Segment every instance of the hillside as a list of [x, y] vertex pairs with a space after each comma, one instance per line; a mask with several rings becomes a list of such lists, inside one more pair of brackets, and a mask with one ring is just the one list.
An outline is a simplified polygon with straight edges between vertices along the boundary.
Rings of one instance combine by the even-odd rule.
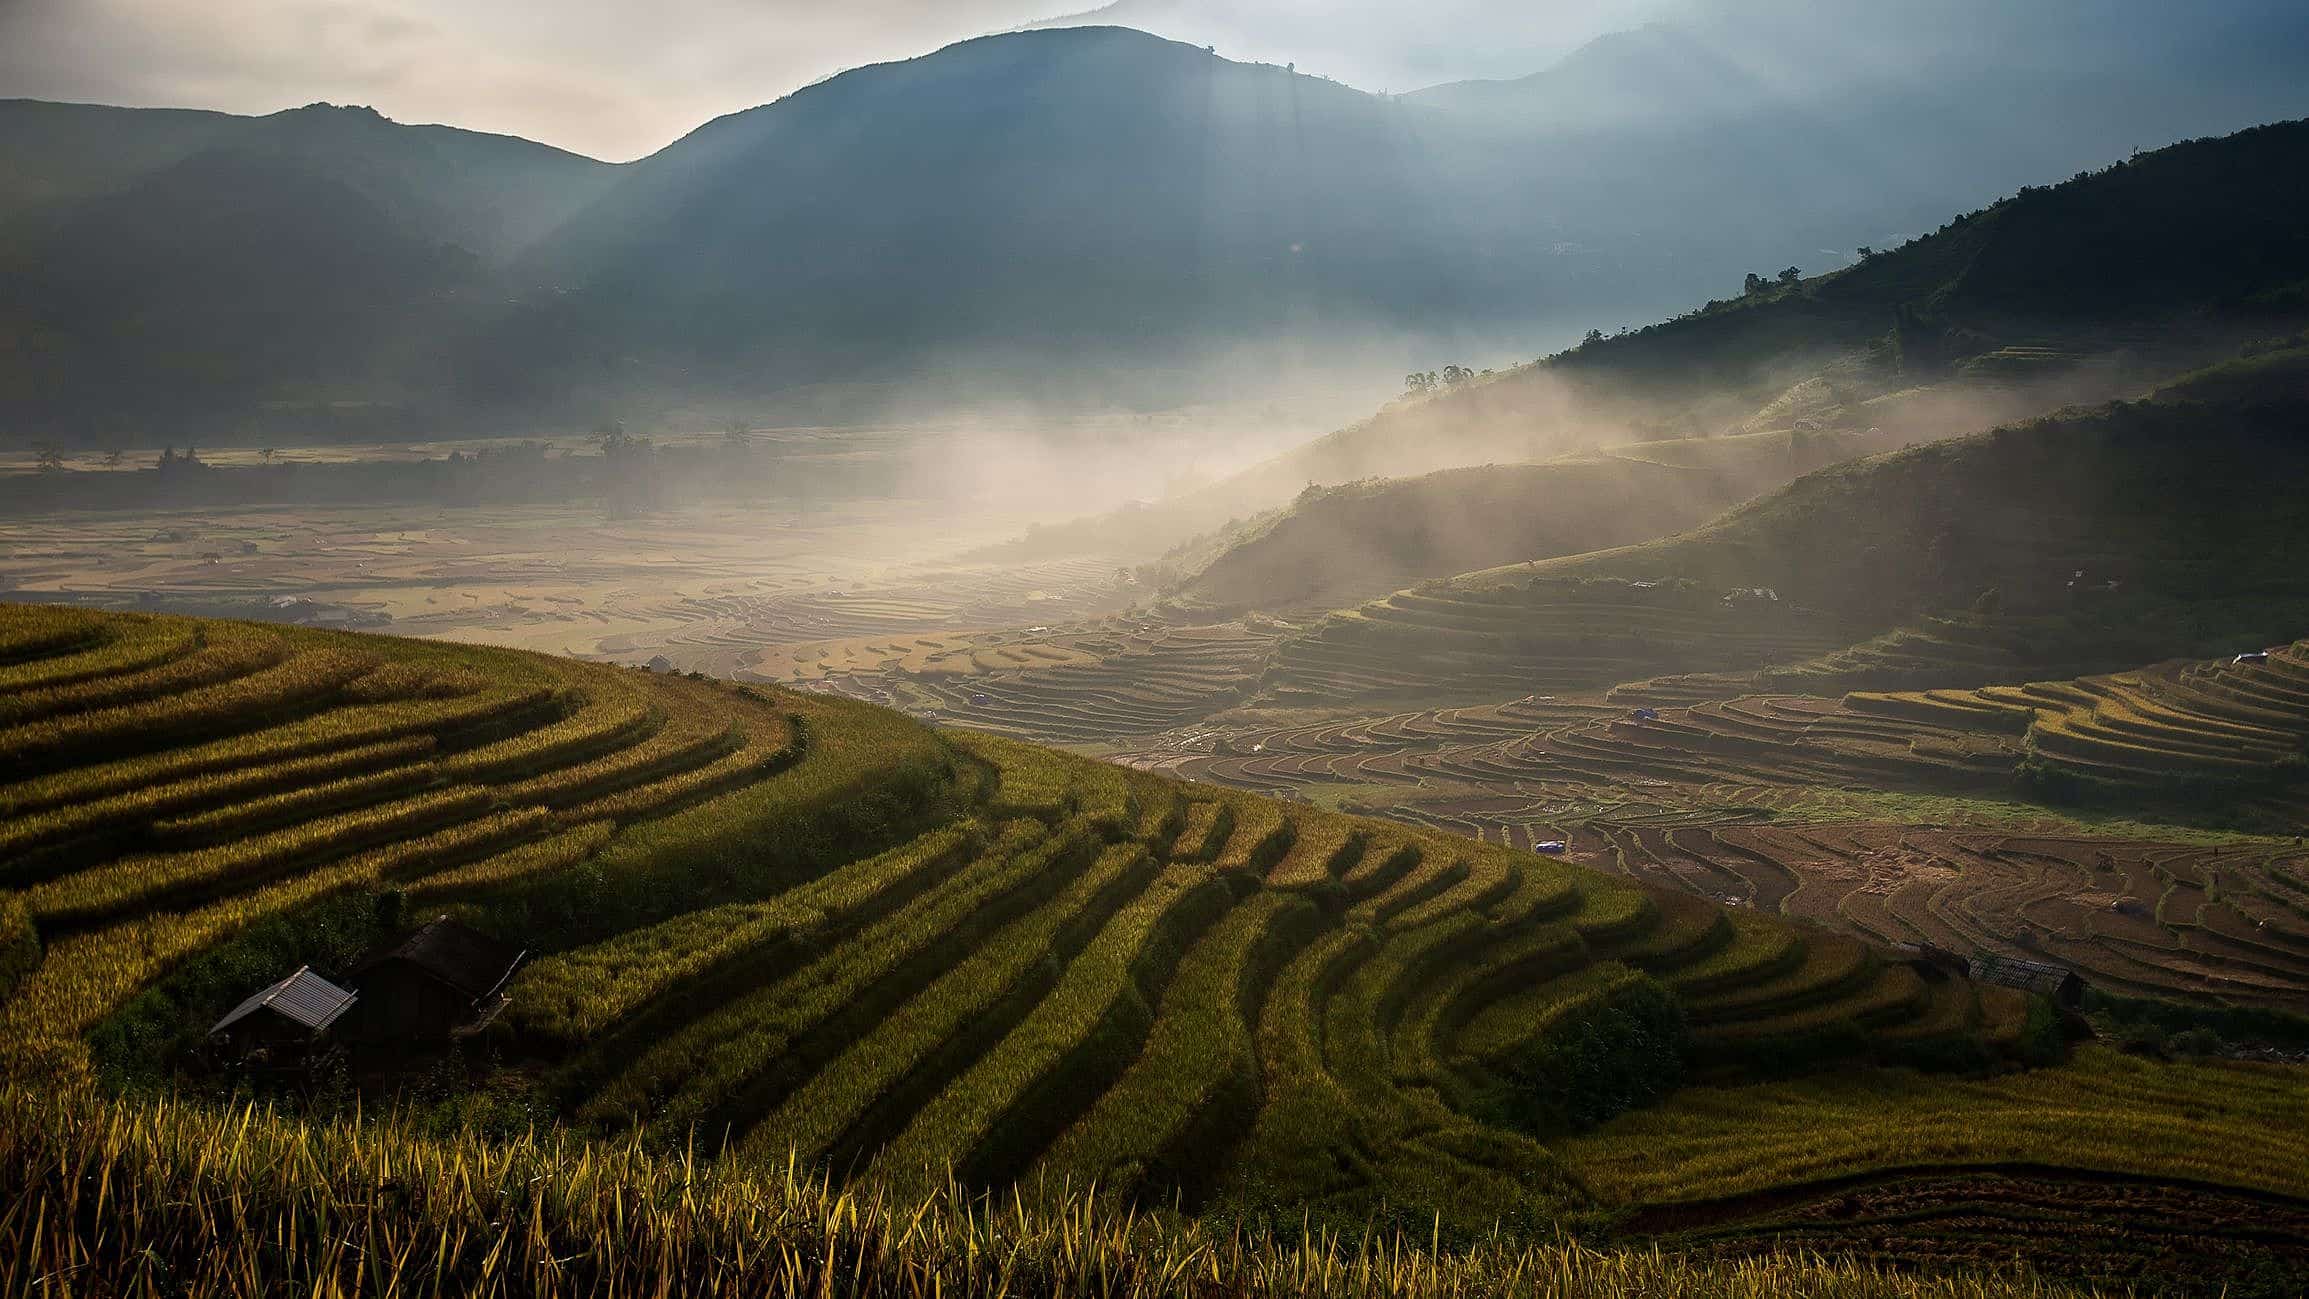
[[2309, 239], [2290, 215], [2303, 200], [2309, 161], [2309, 122], [2290, 122], [2168, 147], [2050, 187], [2030, 188], [1848, 268], [1726, 300], [1669, 321], [1597, 341], [1313, 445], [1300, 459], [1338, 462], [1399, 441], [1390, 422], [1445, 423], [1492, 438], [1517, 427], [1541, 432], [1565, 413], [1566, 390], [1641, 428], [1696, 422], [1704, 432], [1745, 417], [1795, 382], [1818, 374], [1845, 391], [1845, 406], [1955, 374], [2006, 383], [2124, 351], [2124, 363], [2140, 364], [2162, 347], [2203, 356], [2207, 335], [2256, 336], [2309, 312]]
[[1575, 554], [1654, 538], [1680, 530], [1812, 469], [1894, 445], [1888, 435], [1763, 433], [1676, 442], [1634, 444], [1533, 464], [1448, 469], [1416, 478], [1366, 481], [1305, 493], [1293, 505], [1165, 557], [1155, 568], [1169, 596], [1222, 608], [1334, 607], [1438, 577], [1512, 561]]
[[[2299, 435], [2309, 408], [2309, 353], [2293, 347], [2180, 381], [2139, 402], [2123, 402], [1851, 462], [1809, 475], [1693, 531], [1651, 543], [1487, 570], [1408, 590], [1335, 616], [1276, 652], [1270, 682], [1313, 695], [1603, 686], [1651, 675], [1798, 666], [1923, 616], [1975, 609], [2001, 618], [2009, 648], [2001, 672], [2103, 671], [2156, 659], [2289, 639], [2309, 620], [2309, 588], [2302, 583], [2309, 525], [2292, 499], [2262, 489], [2309, 470], [2309, 446]], [[1733, 600], [1723, 593], [1763, 588], [1772, 598]]]
[[[1709, 120], [1741, 123], [1747, 139], [1777, 129], [1825, 170], [1840, 165], [1861, 178], [1901, 183], [1870, 168], [1870, 148], [1962, 158], [1987, 188], [2024, 183], [2031, 174], [2069, 169], [2086, 157], [2137, 148], [2145, 115], [2186, 116], [2215, 131], [2236, 112], [2262, 121], [2298, 113], [2302, 102], [2279, 87], [2288, 68], [2296, 78], [2308, 23], [2283, 0], [2231, 0], [2216, 11], [2183, 12], [2150, 0], [2057, 0], [2023, 8], [1985, 0], [1953, 0], [1924, 9], [1798, 0], [1703, 0], [1651, 13], [1641, 27], [1608, 32], [1523, 77], [1455, 81], [1412, 92], [1409, 101], [1479, 119], [1540, 122], [1564, 131], [1605, 125], [1684, 133]], [[2070, 130], [2040, 134], [2003, 129], [2032, 117], [2063, 120]]]
[[1546, 460], [1585, 448], [1776, 430], [1878, 430], [1896, 442], [1922, 441], [2029, 418], [2069, 405], [2131, 396], [2309, 319], [2309, 248], [2291, 214], [2304, 199], [2298, 177], [2309, 172], [2309, 123], [2295, 122], [2175, 146], [2046, 188], [2032, 188], [1843, 270], [1777, 284], [1436, 393], [1404, 397], [1367, 418], [1192, 493], [1038, 533], [1034, 550], [1047, 554], [1096, 539], [1158, 551], [1280, 505], [1307, 485], [1420, 475], [1451, 467]]
[[[962, 43], [915, 60], [854, 70], [769, 105], [713, 121], [630, 169], [617, 188], [535, 256], [538, 277], [583, 288], [573, 307], [617, 303], [620, 318], [592, 321], [655, 363], [706, 368], [725, 383], [765, 369], [789, 384], [867, 359], [975, 368], [1051, 364], [1038, 382], [1058, 386], [1085, 368], [1176, 363], [1285, 332], [1343, 344], [1383, 333], [1462, 328], [1521, 311], [1548, 276], [1544, 263], [1504, 243], [1529, 214], [1473, 199], [1469, 183], [1485, 163], [1465, 142], [1374, 96], [1277, 67], [1233, 63], [1197, 48], [1114, 27], [1020, 33]], [[1455, 251], [1472, 244], [1499, 251], [1472, 263]]]
[[[1738, 279], [1923, 224], [2021, 179], [2099, 163], [2133, 144], [2240, 125], [2288, 110], [2283, 15], [2217, 27], [2213, 52], [2148, 41], [2100, 75], [2119, 65], [2210, 90], [2165, 101], [2173, 115], [2050, 113], [2045, 146], [1989, 167], [1990, 142], [2017, 137], [1891, 95], [1866, 107], [1912, 128], [1868, 137], [1867, 158], [1776, 117], [1699, 116], [1681, 133], [1482, 120], [1113, 27], [1015, 32], [849, 73], [708, 124], [643, 161], [614, 168], [532, 144], [319, 106], [261, 118], [19, 102], [0, 104], [0, 258], [9, 346], [0, 356], [0, 414], [31, 435], [79, 440], [159, 418], [198, 434], [374, 407], [378, 424], [570, 423], [724, 407], [774, 409], [802, 390], [845, 393], [852, 420], [904, 399], [1164, 408], [1323, 375], [1317, 354], [1386, 374], [1413, 358], [1515, 354], [1592, 322], [1647, 317]], [[299, 249], [330, 213], [408, 293], [388, 294]], [[278, 290], [264, 312], [210, 312], [202, 280], [171, 273], [214, 260]], [[1346, 455], [1298, 484], [1441, 468]], [[1697, 432], [1680, 414], [1626, 411], [1655, 438]], [[1533, 400], [1492, 395], [1486, 416], [1532, 419]], [[2193, 248], [2219, 236], [2157, 230], [2152, 248]], [[2230, 69], [2224, 81], [2196, 76], [2204, 56]], [[109, 270], [121, 250], [140, 273]]]
[[304, 1070], [247, 1074], [200, 1045], [207, 1024], [300, 965], [366, 987], [362, 954], [393, 948], [421, 916], [449, 915], [529, 951], [473, 1052], [461, 1056], [391, 1019], [349, 1019], [316, 1058], [373, 1097], [425, 1075], [464, 1077], [457, 1112], [488, 1123], [560, 1113], [588, 1132], [618, 1133], [646, 1120], [652, 1145], [679, 1147], [693, 1127], [751, 1162], [786, 1158], [930, 1190], [949, 1164], [970, 1185], [1096, 1180], [1107, 1196], [1295, 1223], [1303, 1207], [1345, 1223], [1382, 1210], [1459, 1233], [1608, 1209], [1563, 1174], [1552, 1143], [1701, 1079], [1732, 1080], [1799, 1059], [1981, 1065], [2057, 1051], [2048, 1016], [2010, 989], [1976, 986], [1869, 947], [1521, 852], [1165, 780], [992, 738], [939, 734], [863, 705], [486, 650], [156, 617], [9, 606], [4, 616], [5, 910], [10, 928], [0, 1035], [9, 1074], [128, 1087], [306, 1086]]
[[117, 437], [125, 424], [167, 410], [196, 437], [218, 412], [237, 412], [242, 432], [257, 418], [324, 429], [332, 418], [388, 425], [442, 399], [427, 387], [453, 360], [457, 339], [494, 313], [505, 292], [504, 263], [600, 194], [616, 169], [520, 139], [392, 123], [368, 110], [316, 105], [260, 118], [11, 101], [0, 103], [0, 309], [10, 343], [0, 350], [0, 407], [33, 430], [67, 419], [76, 438]]
[[[1705, 582], [1771, 584], [1802, 602], [1858, 613], [1960, 604], [1993, 590], [2005, 611], [2052, 611], [2081, 598], [2074, 581], [2077, 570], [2116, 599], [2178, 603], [2293, 593], [2305, 545], [2304, 520], [2290, 499], [2258, 490], [2259, 484], [2290, 481], [2309, 452], [2302, 419], [2309, 410], [2309, 346], [2283, 346], [2178, 379], [2140, 400], [2069, 413], [1829, 468], [1681, 537], [1532, 568], [1548, 575], [1686, 576]], [[1502, 569], [1454, 583], [1475, 590], [1509, 580]]]
[[[215, 154], [270, 158], [309, 177], [331, 179], [366, 197], [416, 236], [465, 248], [486, 259], [499, 260], [540, 239], [600, 192], [617, 172], [614, 166], [522, 139], [441, 126], [396, 124], [370, 109], [318, 104], [257, 117], [186, 110], [125, 108], [0, 99], [0, 228], [25, 214], [125, 193], [161, 172]], [[266, 197], [260, 191], [246, 196], [252, 208], [262, 209]]]

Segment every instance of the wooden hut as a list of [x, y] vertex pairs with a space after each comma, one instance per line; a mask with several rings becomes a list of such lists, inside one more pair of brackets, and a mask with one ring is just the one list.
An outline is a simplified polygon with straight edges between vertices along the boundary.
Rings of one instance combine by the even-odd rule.
[[1981, 955], [1971, 959], [1968, 972], [1975, 981], [2010, 987], [2045, 996], [2061, 1007], [2072, 1008], [2081, 1003], [2085, 984], [2075, 972], [2056, 965], [2007, 956]]
[[365, 963], [351, 979], [363, 999], [357, 1034], [367, 1040], [440, 1040], [485, 1023], [503, 1004], [505, 987], [527, 953], [447, 917], [441, 917], [422, 927], [396, 948]]
[[307, 966], [248, 998], [214, 1025], [207, 1036], [208, 1049], [220, 1058], [243, 1060], [269, 1059], [276, 1062], [301, 1055], [326, 1034], [358, 1002], [358, 994], [323, 979]]

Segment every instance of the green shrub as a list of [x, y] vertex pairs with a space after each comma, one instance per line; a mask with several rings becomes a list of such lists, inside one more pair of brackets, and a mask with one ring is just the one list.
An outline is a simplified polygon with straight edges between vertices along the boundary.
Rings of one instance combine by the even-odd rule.
[[2218, 1033], [2207, 1027], [2197, 1026], [2172, 1035], [2167, 1041], [2166, 1046], [2174, 1055], [2192, 1059], [2226, 1054], [2229, 1046]]
[[1601, 995], [1572, 1003], [1518, 1048], [1489, 1063], [1508, 1084], [1496, 1103], [1502, 1120], [1522, 1130], [1538, 1134], [1589, 1128], [1625, 1111], [1655, 1103], [1682, 1083], [1692, 1039], [1680, 1003], [1667, 988], [1649, 976], [1628, 972]]

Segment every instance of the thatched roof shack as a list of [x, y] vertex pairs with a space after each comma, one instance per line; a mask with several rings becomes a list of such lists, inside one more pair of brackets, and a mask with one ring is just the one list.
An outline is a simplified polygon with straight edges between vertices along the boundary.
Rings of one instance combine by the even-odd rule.
[[358, 994], [323, 979], [307, 966], [249, 997], [212, 1027], [207, 1037], [212, 1048], [231, 1055], [245, 1055], [263, 1048], [268, 1052], [307, 1047], [329, 1031], [358, 1001]]
[[2055, 965], [2008, 956], [1982, 955], [1972, 958], [1968, 971], [1973, 980], [2014, 988], [2048, 997], [2058, 1006], [2073, 1007], [2081, 1002], [2085, 984], [2075, 972]]
[[351, 979], [364, 1000], [357, 1028], [363, 1038], [407, 1040], [446, 1037], [486, 1020], [503, 1004], [503, 991], [527, 953], [445, 916], [420, 928], [400, 945], [363, 965]]

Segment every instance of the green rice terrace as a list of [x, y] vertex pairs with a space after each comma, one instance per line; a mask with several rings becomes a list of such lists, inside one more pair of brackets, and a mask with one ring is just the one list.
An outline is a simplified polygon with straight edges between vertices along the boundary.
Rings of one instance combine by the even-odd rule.
[[[2309, 863], [2298, 851], [2142, 843], [2092, 853], [2067, 841], [1834, 827], [1582, 823], [1558, 849], [1433, 813], [1428, 826], [1362, 819], [917, 722], [855, 701], [469, 647], [156, 616], [0, 605], [0, 1068], [0, 1175], [18, 1192], [76, 1166], [116, 1168], [158, 1240], [191, 1231], [165, 1169], [289, 1141], [360, 1169], [459, 1167], [469, 1196], [516, 1166], [561, 1189], [533, 1204], [518, 1261], [473, 1238], [424, 1237], [435, 1281], [576, 1286], [641, 1264], [557, 1238], [614, 1170], [641, 1203], [710, 1165], [718, 1214], [758, 1213], [765, 1188], [870, 1235], [877, 1206], [1016, 1189], [1015, 1211], [1159, 1232], [1203, 1268], [1195, 1220], [1297, 1236], [1309, 1227], [1477, 1250], [1451, 1267], [1571, 1268], [1514, 1251], [1648, 1239], [1734, 1272], [1780, 1239], [1905, 1266], [2020, 1259], [2054, 1275], [2278, 1295], [2309, 1274], [2309, 1248], [2264, 1224], [2309, 1206], [2309, 1095], [2287, 1067], [2217, 1059], [2166, 1064], [2081, 1041], [2066, 990], [1952, 960], [2016, 921], [2106, 987], [2219, 994], [2236, 1006], [2298, 1005], [2309, 968]], [[2021, 724], [2096, 738], [2052, 753], [2113, 781], [2140, 745], [2203, 757], [2196, 734], [2238, 735], [2275, 754], [2309, 669], [2295, 651], [2229, 669], [2180, 668], [2055, 691], [1853, 698], [1847, 724], [2012, 744]], [[1936, 864], [1910, 879], [2006, 871], [2007, 912], [1922, 888], [1817, 889], [1789, 856]], [[1528, 703], [1426, 724], [1490, 743], [1422, 760], [1551, 764], [1555, 705]], [[1236, 1241], [1272, 1292], [1383, 1285], [1368, 1250], [1315, 1281]], [[1645, 744], [1592, 722], [1593, 738], [1560, 761], [1601, 782], [1643, 770]], [[1802, 745], [1810, 715], [1702, 713], [1661, 725]], [[773, 1275], [698, 1254], [723, 1218], [652, 1265], [707, 1285]], [[251, 1183], [313, 1222], [346, 1210], [287, 1169]], [[11, 1256], [69, 1262], [48, 1226], [0, 1213]], [[930, 1215], [947, 1250], [994, 1226], [953, 1207]], [[601, 1144], [598, 1165], [534, 1146], [541, 1125]], [[199, 1107], [236, 1096], [308, 1118], [215, 1119]], [[1726, 640], [1808, 652], [1819, 638], [1778, 626]], [[808, 1273], [802, 1255], [772, 1253], [756, 1266]], [[404, 1115], [362, 1128], [360, 1107]]]

